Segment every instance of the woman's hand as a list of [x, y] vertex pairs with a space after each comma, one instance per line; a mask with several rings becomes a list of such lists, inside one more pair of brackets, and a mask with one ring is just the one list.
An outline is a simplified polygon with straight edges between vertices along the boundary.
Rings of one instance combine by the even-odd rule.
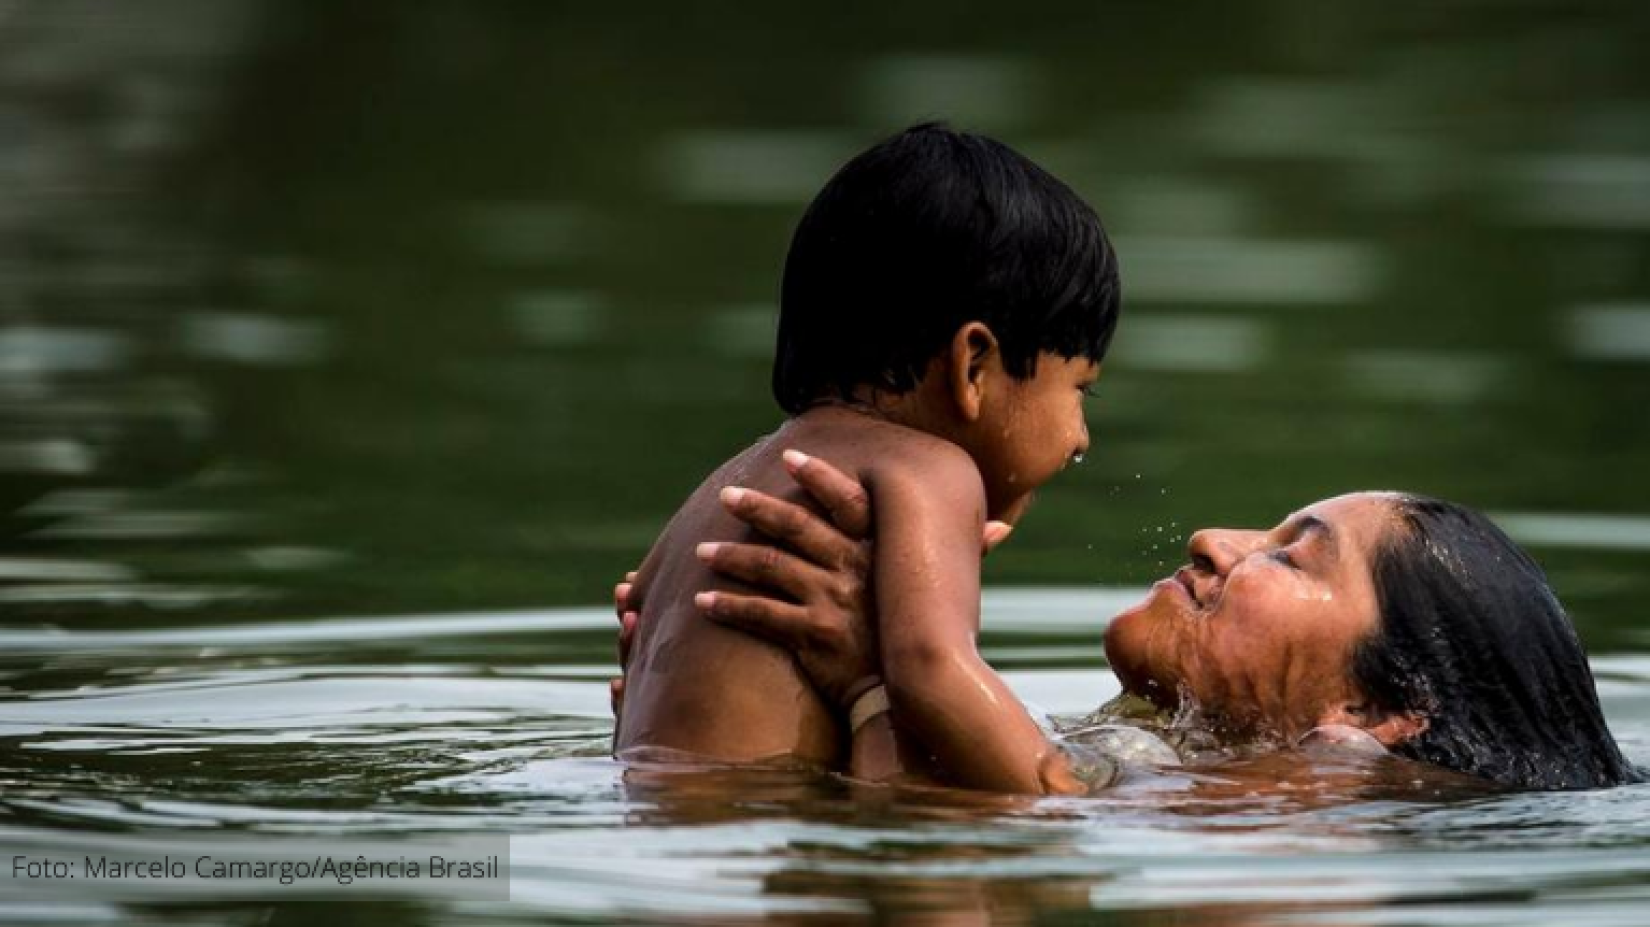
[[[722, 501], [730, 513], [779, 545], [723, 543], [701, 545], [700, 555], [711, 569], [770, 594], [701, 593], [695, 601], [709, 618], [766, 639], [793, 653], [811, 682], [846, 713], [853, 700], [880, 680], [870, 582], [872, 513], [869, 497], [861, 484], [826, 462], [794, 450], [782, 455], [788, 472], [828, 515], [827, 521], [805, 507], [753, 490], [730, 487], [722, 492]], [[621, 672], [626, 672], [639, 614], [630, 600], [634, 571], [615, 587], [615, 610], [619, 620], [618, 653]], [[1012, 529], [1007, 523], [993, 521], [985, 524], [981, 554], [987, 553], [1008, 537]], [[610, 680], [612, 707], [616, 718], [622, 706], [624, 678]]]
[[[796, 451], [783, 454], [786, 469], [830, 517], [828, 522], [805, 507], [751, 489], [724, 488], [720, 499], [731, 514], [783, 547], [759, 544], [701, 543], [696, 552], [710, 569], [766, 592], [755, 596], [723, 592], [701, 592], [694, 601], [710, 619], [769, 640], [793, 654], [812, 684], [845, 713], [857, 697], [879, 682], [877, 645], [869, 590], [871, 509], [864, 487], [829, 464]], [[618, 654], [621, 673], [626, 673], [639, 614], [630, 598], [636, 574], [633, 570], [614, 588], [615, 611], [619, 619]], [[610, 680], [610, 702], [615, 718], [621, 715], [625, 682], [623, 675]]]
[[[782, 456], [788, 472], [828, 516], [828, 521], [803, 506], [753, 490], [730, 487], [721, 496], [729, 512], [780, 546], [728, 543], [701, 546], [700, 556], [712, 570], [760, 589], [788, 597], [791, 602], [769, 595], [741, 595], [723, 592], [701, 593], [695, 600], [711, 619], [762, 637], [793, 653], [811, 682], [846, 713], [858, 696], [881, 680], [871, 582], [872, 545], [869, 539], [873, 523], [870, 498], [861, 484], [823, 460], [790, 449]], [[982, 555], [1006, 539], [1012, 529], [1006, 522], [988, 522], [982, 540]]]
[[698, 555], [714, 571], [766, 592], [755, 596], [713, 591], [698, 594], [694, 601], [710, 619], [770, 641], [793, 654], [813, 685], [845, 713], [856, 698], [879, 681], [879, 661], [871, 589], [871, 504], [863, 486], [825, 462], [794, 450], [782, 455], [788, 472], [829, 516], [829, 522], [803, 506], [753, 490], [730, 487], [722, 491], [721, 500], [730, 513], [779, 545], [720, 543], [700, 545]]
[[610, 679], [610, 706], [616, 720], [621, 716], [624, 693], [625, 675], [628, 671], [628, 665], [639, 615], [631, 601], [631, 593], [638, 571], [627, 572], [623, 581], [616, 585], [614, 592], [615, 609], [620, 625], [617, 642], [618, 658], [621, 676]]

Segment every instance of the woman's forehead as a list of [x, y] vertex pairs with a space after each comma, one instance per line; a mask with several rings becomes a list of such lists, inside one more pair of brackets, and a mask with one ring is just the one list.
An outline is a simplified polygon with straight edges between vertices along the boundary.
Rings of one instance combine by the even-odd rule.
[[1316, 502], [1292, 514], [1279, 525], [1279, 529], [1298, 529], [1304, 527], [1327, 531], [1337, 543], [1367, 552], [1398, 522], [1396, 505], [1400, 494], [1383, 491], [1363, 491], [1338, 496]]

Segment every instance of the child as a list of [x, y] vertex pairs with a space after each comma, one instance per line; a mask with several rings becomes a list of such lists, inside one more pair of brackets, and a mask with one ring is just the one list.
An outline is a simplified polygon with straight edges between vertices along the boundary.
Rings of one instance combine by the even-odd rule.
[[[614, 750], [624, 758], [678, 754], [736, 762], [788, 759], [840, 768], [851, 739], [843, 714], [860, 721], [892, 702], [904, 732], [954, 781], [986, 788], [1037, 793], [1048, 788], [1045, 737], [978, 654], [980, 538], [986, 519], [1014, 522], [1036, 488], [1088, 450], [1082, 400], [1096, 380], [1120, 312], [1116, 260], [1095, 213], [1063, 184], [999, 142], [924, 124], [881, 143], [850, 161], [817, 196], [795, 232], [785, 267], [772, 391], [790, 419], [710, 475], [667, 525], [630, 586], [629, 607], [640, 612]], [[873, 498], [875, 605], [886, 691], [821, 694], [810, 686], [784, 650], [707, 620], [693, 603], [696, 590], [749, 591], [712, 573], [692, 554], [713, 555], [707, 542], [748, 540], [747, 530], [718, 504], [719, 491], [732, 484], [797, 498], [780, 456], [794, 447], [828, 459], [859, 479]], [[973, 734], [983, 716], [994, 724], [989, 746]]]

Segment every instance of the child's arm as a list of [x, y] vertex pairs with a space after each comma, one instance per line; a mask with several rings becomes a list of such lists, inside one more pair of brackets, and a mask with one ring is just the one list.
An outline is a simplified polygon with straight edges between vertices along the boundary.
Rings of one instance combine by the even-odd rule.
[[979, 656], [975, 641], [979, 625], [980, 544], [985, 512], [985, 494], [974, 462], [960, 451], [893, 460], [864, 475], [872, 497], [876, 539], [874, 573], [883, 669], [897, 729], [928, 749], [948, 778], [964, 786], [1022, 793], [1081, 792], [1084, 787], [1072, 776], [1064, 756], [1047, 739], [1003, 681]]

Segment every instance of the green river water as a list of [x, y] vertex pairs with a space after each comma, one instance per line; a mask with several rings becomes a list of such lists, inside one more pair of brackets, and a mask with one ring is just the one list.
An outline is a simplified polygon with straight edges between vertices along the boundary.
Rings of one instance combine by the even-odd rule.
[[[778, 277], [789, 233], [806, 202], [845, 157], [909, 122], [938, 117], [1004, 138], [1096, 204], [1121, 255], [1127, 310], [1090, 418], [1089, 459], [1051, 484], [1015, 539], [987, 563], [984, 650], [1022, 696], [1052, 713], [1083, 714], [1117, 692], [1098, 647], [1103, 621], [1181, 559], [1188, 530], [1205, 525], [1269, 525], [1307, 501], [1357, 488], [1408, 488], [1487, 510], [1542, 561], [1589, 647], [1611, 725], [1633, 759], [1650, 758], [1650, 167], [1650, 8], [1637, 3], [1203, 4], [641, 4], [0, 1], [0, 907], [0, 923], [349, 924], [533, 923], [1635, 925], [1650, 922], [1650, 793], [1644, 785], [1579, 794], [1499, 794], [1403, 765], [1295, 755], [1251, 758], [1149, 779], [1097, 798], [1032, 803], [877, 790], [801, 773], [708, 770], [684, 776], [625, 775], [607, 756], [612, 587], [704, 473], [780, 420], [766, 389]], [[410, 883], [367, 891], [260, 883], [19, 878], [14, 856], [310, 854], [462, 835], [508, 845], [508, 898]]]

